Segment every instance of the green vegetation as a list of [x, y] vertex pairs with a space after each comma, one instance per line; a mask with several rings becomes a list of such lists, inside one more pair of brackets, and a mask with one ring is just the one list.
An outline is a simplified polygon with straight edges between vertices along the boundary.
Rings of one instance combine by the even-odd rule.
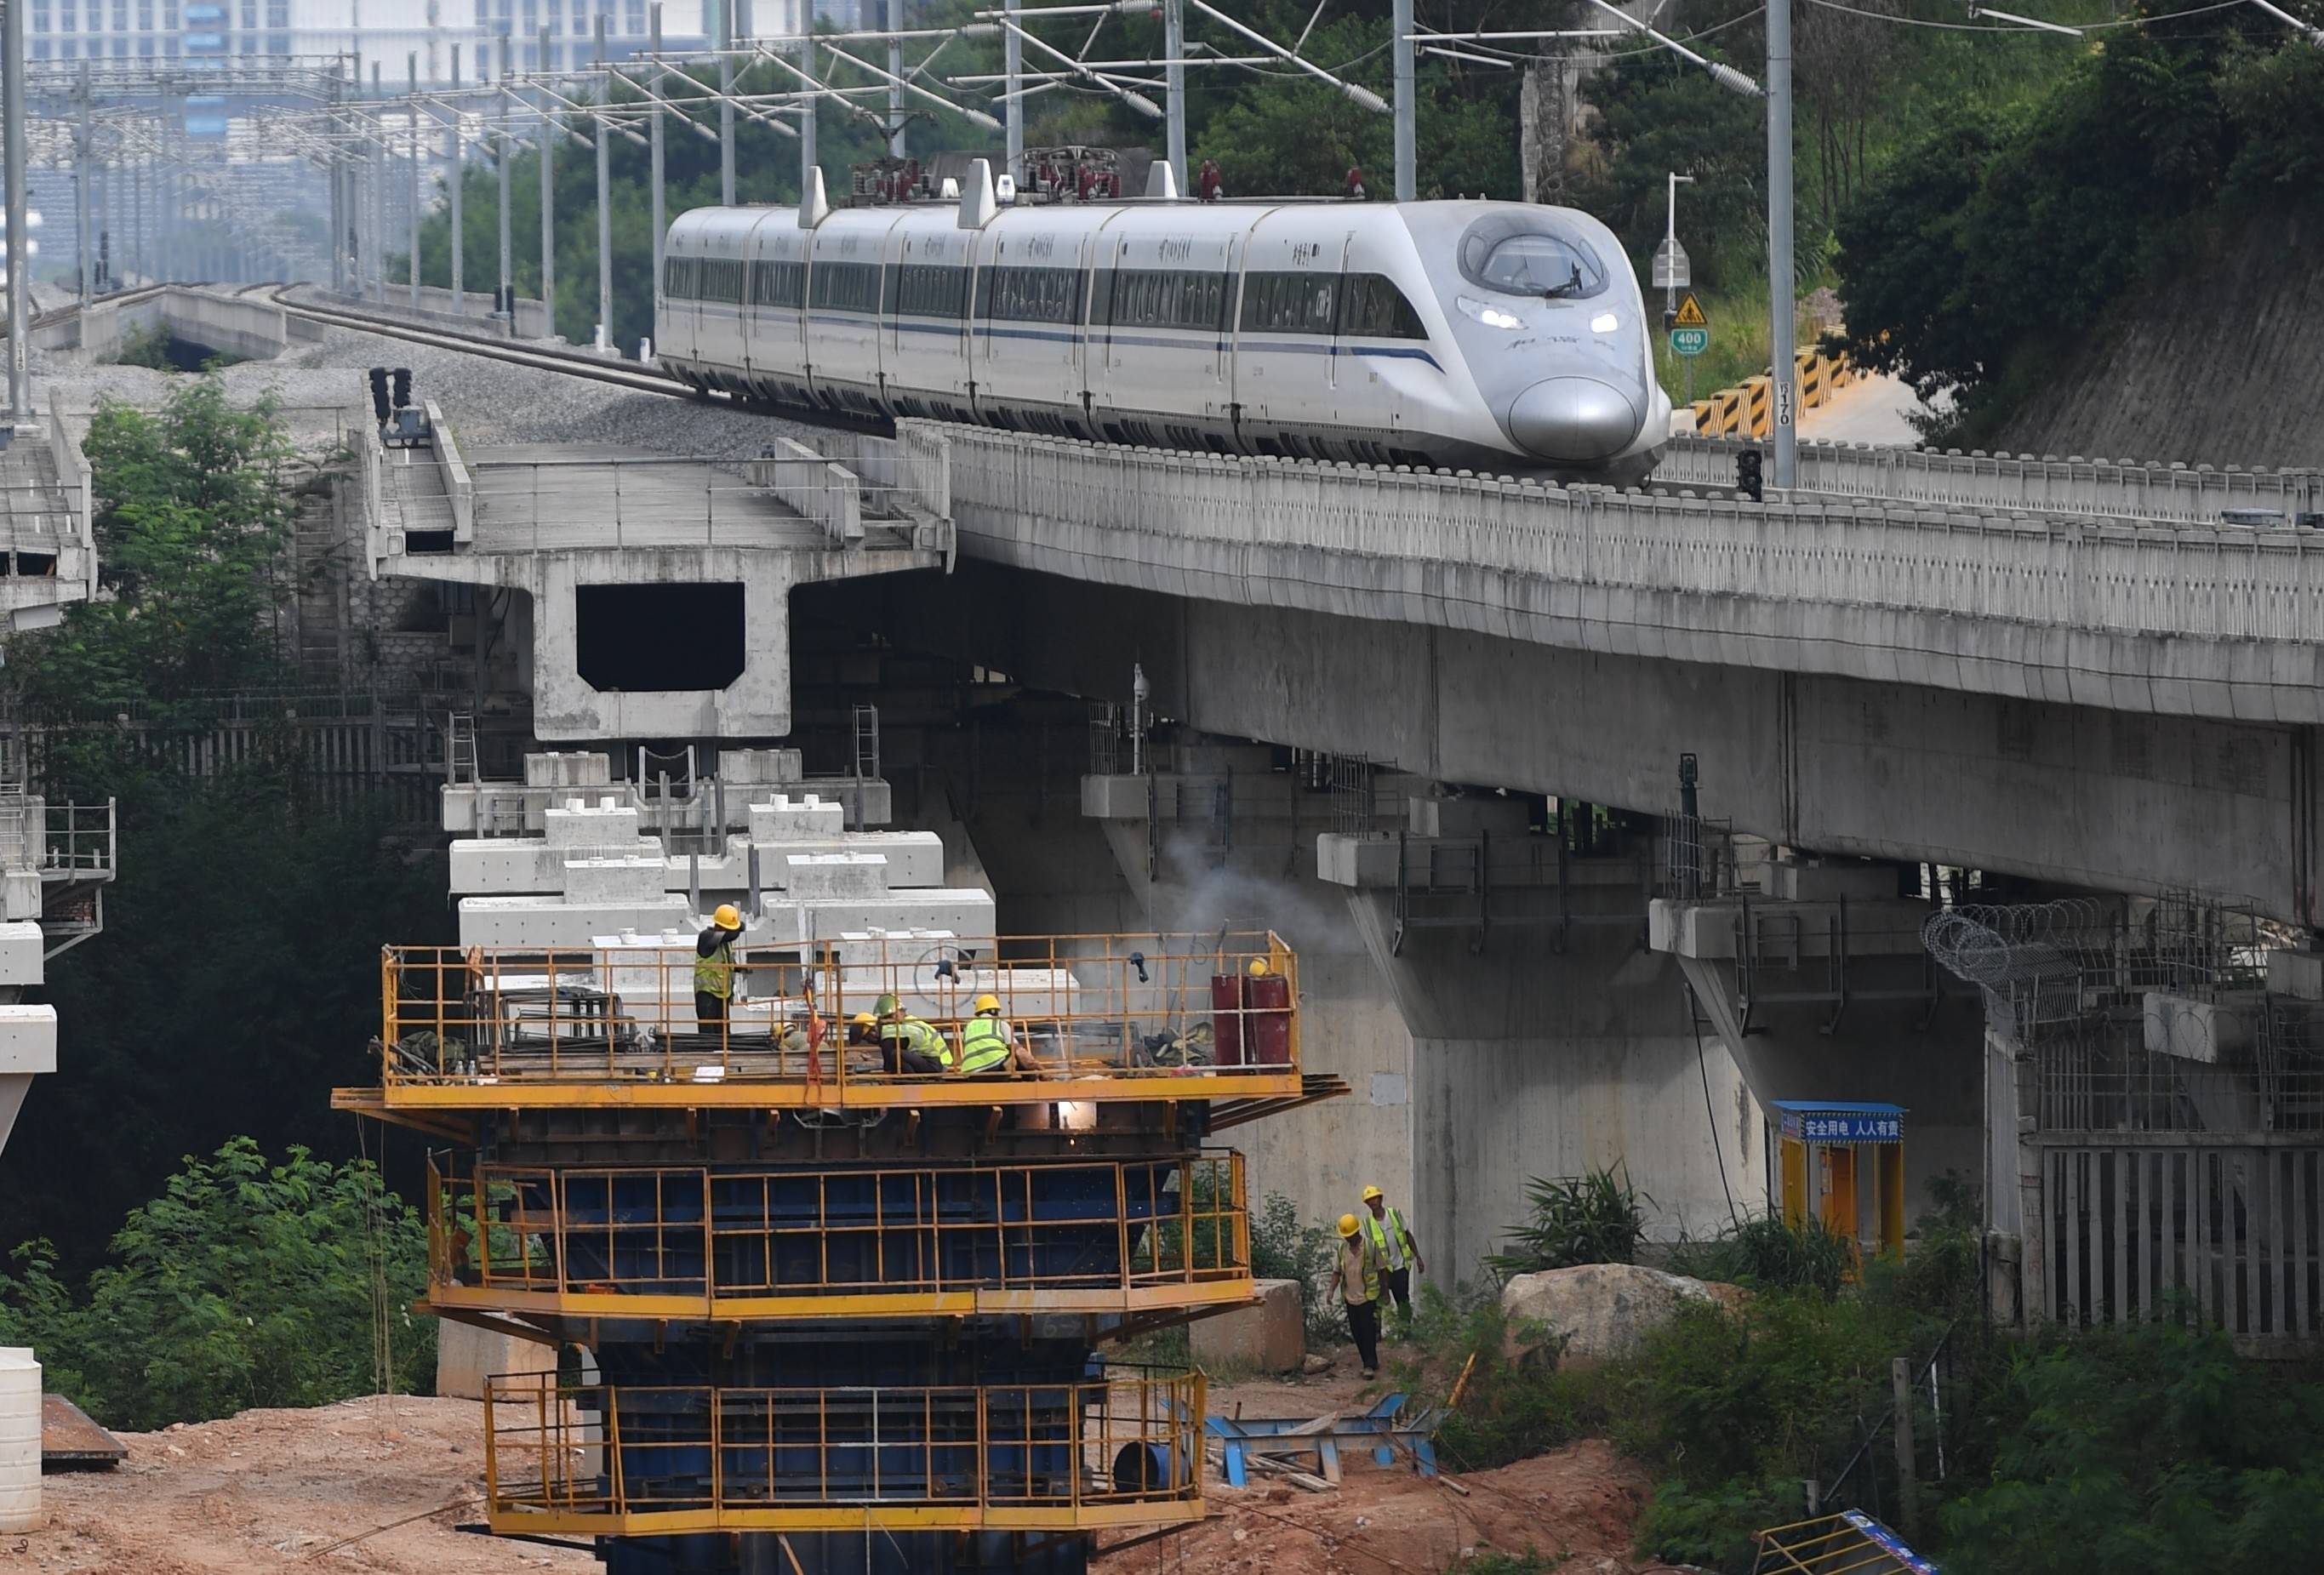
[[1600, 1169], [1578, 1177], [1530, 1180], [1527, 1189], [1531, 1217], [1508, 1233], [1511, 1251], [1487, 1257], [1486, 1267], [1502, 1277], [1584, 1264], [1632, 1263], [1644, 1235], [1644, 1214], [1639, 1202], [1648, 1202], [1617, 1168]]
[[1666, 1266], [1672, 1272], [1708, 1282], [1735, 1284], [1759, 1290], [1812, 1290], [1829, 1299], [1837, 1295], [1855, 1257], [1849, 1244], [1812, 1220], [1795, 1229], [1774, 1215], [1761, 1215], [1736, 1223], [1711, 1239], [1679, 1242]]
[[1327, 1348], [1347, 1338], [1344, 1314], [1328, 1299], [1338, 1248], [1334, 1233], [1319, 1226], [1302, 1224], [1293, 1201], [1279, 1193], [1269, 1193], [1251, 1219], [1250, 1231], [1253, 1272], [1258, 1278], [1295, 1280], [1300, 1285], [1307, 1346], [1312, 1349]]
[[1960, 103], [1932, 119], [1846, 213], [1839, 227], [1853, 355], [1910, 378], [1924, 393], [1957, 392], [1965, 438], [1993, 429], [2051, 366], [2141, 281], [2167, 278], [2196, 256], [2218, 225], [2317, 203], [2324, 161], [2324, 125], [2311, 111], [2324, 97], [2324, 54], [2264, 15], [2242, 11], [2108, 34], [2106, 45], [2072, 60], [2043, 99], [2018, 104]]
[[271, 1164], [247, 1138], [235, 1138], [206, 1160], [189, 1156], [161, 1195], [131, 1211], [111, 1242], [112, 1259], [76, 1291], [59, 1275], [55, 1250], [43, 1239], [17, 1248], [15, 1274], [0, 1274], [0, 1343], [36, 1345], [45, 1366], [45, 1386], [76, 1399], [106, 1425], [138, 1431], [227, 1415], [251, 1406], [312, 1406], [387, 1387], [419, 1391], [433, 1381], [434, 1324], [406, 1311], [424, 1288], [425, 1228], [413, 1211], [383, 1189], [376, 1168], [360, 1161], [331, 1165], [294, 1147], [281, 1164]]
[[440, 867], [392, 842], [385, 806], [324, 796], [289, 728], [256, 726], [242, 764], [198, 779], [187, 775], [187, 737], [207, 734], [224, 696], [265, 696], [286, 684], [272, 623], [285, 578], [282, 548], [297, 495], [313, 475], [292, 457], [271, 409], [235, 410], [214, 376], [180, 380], [158, 416], [109, 405], [98, 413], [85, 447], [93, 470], [105, 596], [68, 608], [60, 626], [10, 638], [2, 678], [27, 722], [51, 723], [34, 767], [51, 803], [119, 801], [118, 880], [105, 896], [106, 932], [50, 963], [46, 993], [67, 1025], [67, 1071], [38, 1081], [0, 1165], [11, 1234], [51, 1241], [58, 1273], [75, 1279], [97, 1266], [123, 1216], [162, 1184], [174, 1156], [208, 1152], [238, 1132], [272, 1153], [297, 1145], [334, 1161], [352, 1152], [356, 1131], [328, 1110], [328, 1089], [367, 1070], [359, 1051], [377, 1026], [377, 948], [385, 938], [448, 939]]
[[[1899, 1489], [1892, 1439], [1892, 1359], [1905, 1357], [1918, 1375], [1934, 1361], [1944, 1385], [1941, 1418], [1921, 1386], [1914, 1399], [1923, 1520], [1919, 1548], [1966, 1575], [2182, 1575], [2271, 1570], [2324, 1535], [2324, 1395], [2313, 1374], [2238, 1359], [2226, 1337], [2178, 1311], [2146, 1325], [2046, 1333], [2023, 1344], [1995, 1338], [1983, 1321], [1975, 1200], [1965, 1186], [1947, 1182], [1906, 1262], [1867, 1265], [1860, 1284], [1839, 1283], [1829, 1236], [1759, 1220], [1682, 1250], [1673, 1266], [1738, 1279], [1756, 1288], [1740, 1304], [1689, 1306], [1632, 1359], [1595, 1368], [1567, 1365], [1544, 1329], [1511, 1328], [1490, 1294], [1425, 1287], [1398, 1386], [1445, 1408], [1436, 1446], [1457, 1470], [1495, 1468], [1587, 1435], [1602, 1436], [1651, 1469], [1656, 1488], [1638, 1529], [1640, 1557], [1740, 1575], [1753, 1569], [1752, 1533], [1802, 1517], [1802, 1481], [1821, 1482], [1828, 1502], [1895, 1518]], [[1946, 1474], [1933, 1469], [1941, 1440]]]

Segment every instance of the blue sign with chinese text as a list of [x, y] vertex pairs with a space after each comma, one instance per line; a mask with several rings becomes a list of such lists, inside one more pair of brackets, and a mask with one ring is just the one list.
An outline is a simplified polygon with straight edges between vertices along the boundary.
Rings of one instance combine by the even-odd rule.
[[1777, 1101], [1771, 1103], [1780, 1112], [1784, 1137], [1804, 1142], [1871, 1144], [1901, 1143], [1903, 1108], [1892, 1104]]

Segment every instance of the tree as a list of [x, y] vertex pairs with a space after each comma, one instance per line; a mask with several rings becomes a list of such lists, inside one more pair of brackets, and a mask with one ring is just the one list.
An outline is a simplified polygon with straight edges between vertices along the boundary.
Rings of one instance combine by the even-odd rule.
[[279, 669], [271, 621], [279, 594], [275, 573], [294, 507], [288, 479], [295, 458], [267, 398], [246, 410], [233, 408], [215, 374], [177, 382], [157, 415], [109, 401], [96, 412], [84, 448], [92, 470], [101, 595], [67, 608], [60, 626], [12, 640], [7, 670], [14, 691], [34, 708], [148, 708], [152, 703], [264, 686]]
[[[85, 1300], [73, 1297], [56, 1275], [54, 1253], [40, 1241], [18, 1250], [19, 1274], [0, 1276], [0, 1339], [36, 1342], [51, 1369], [51, 1381], [110, 1426], [136, 1430], [224, 1416], [252, 1406], [315, 1406], [386, 1387], [423, 1390], [432, 1377], [433, 1327], [406, 1311], [425, 1287], [426, 1230], [415, 1211], [383, 1188], [376, 1168], [360, 1160], [332, 1166], [294, 1146], [281, 1165], [271, 1164], [248, 1138], [235, 1138], [207, 1160], [189, 1156], [161, 1195], [132, 1211], [111, 1242], [115, 1261], [90, 1274]], [[383, 1333], [390, 1368], [379, 1369]]]
[[1949, 1570], [2016, 1575], [2172, 1575], [2195, 1569], [2224, 1575], [2257, 1575], [2282, 1568], [2286, 1550], [2324, 1545], [2324, 1389], [2287, 1380], [2272, 1364], [2242, 1360], [2218, 1330], [2154, 1322], [2097, 1328], [2046, 1341], [2013, 1359], [1985, 1423], [1998, 1444], [1990, 1474], [1944, 1514]]

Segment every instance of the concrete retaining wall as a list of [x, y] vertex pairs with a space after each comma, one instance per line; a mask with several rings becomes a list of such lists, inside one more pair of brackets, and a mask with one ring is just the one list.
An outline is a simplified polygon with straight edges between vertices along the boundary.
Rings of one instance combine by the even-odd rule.
[[2324, 533], [2061, 519], [1827, 502], [1784, 508], [1698, 498], [1135, 449], [944, 427], [953, 513], [969, 555], [1049, 574], [1231, 604], [1290, 608], [1462, 631], [1589, 651], [1877, 680], [2137, 713], [2308, 723], [2324, 723]]
[[[447, 289], [422, 285], [420, 307], [410, 307], [408, 285], [390, 284], [385, 300], [352, 294], [336, 294], [318, 287], [311, 291], [314, 299], [360, 310], [394, 316], [397, 319], [471, 329], [493, 329], [499, 326], [493, 317], [491, 289], [464, 290], [462, 309], [455, 310], [452, 294]], [[514, 338], [540, 338], [548, 336], [548, 317], [541, 301], [520, 297], [515, 305]]]
[[196, 290], [174, 288], [130, 302], [97, 302], [78, 316], [76, 343], [95, 361], [115, 356], [129, 332], [161, 327], [174, 336], [248, 359], [273, 359], [296, 337], [307, 341], [319, 336], [306, 324], [296, 332], [282, 309], [263, 297], [221, 295]]

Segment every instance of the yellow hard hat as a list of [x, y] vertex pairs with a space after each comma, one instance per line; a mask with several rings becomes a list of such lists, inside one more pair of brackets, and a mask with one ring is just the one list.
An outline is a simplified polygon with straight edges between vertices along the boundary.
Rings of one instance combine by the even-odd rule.
[[1249, 974], [1253, 977], [1264, 977], [1268, 972], [1268, 964], [1265, 958], [1254, 958], [1249, 965]]
[[1382, 1190], [1376, 1185], [1367, 1185], [1363, 1190], [1361, 1195], [1361, 1200], [1368, 1202], [1385, 1197]]
[[974, 1013], [980, 1015], [989, 1011], [997, 1013], [1001, 1009], [1001, 1002], [995, 995], [988, 992], [975, 998], [973, 1009]]
[[1346, 1213], [1340, 1217], [1338, 1223], [1338, 1232], [1342, 1238], [1351, 1238], [1358, 1234], [1360, 1228], [1357, 1216], [1352, 1213]]
[[739, 931], [743, 927], [742, 916], [733, 904], [723, 904], [716, 908], [712, 916], [714, 926], [723, 929]]
[[860, 1012], [853, 1014], [850, 1020], [852, 1026], [859, 1027], [871, 1027], [878, 1026], [876, 1018], [871, 1012]]
[[883, 1017], [899, 1009], [899, 1003], [896, 995], [890, 993], [880, 995], [876, 1001], [874, 1010], [880, 1016]]

